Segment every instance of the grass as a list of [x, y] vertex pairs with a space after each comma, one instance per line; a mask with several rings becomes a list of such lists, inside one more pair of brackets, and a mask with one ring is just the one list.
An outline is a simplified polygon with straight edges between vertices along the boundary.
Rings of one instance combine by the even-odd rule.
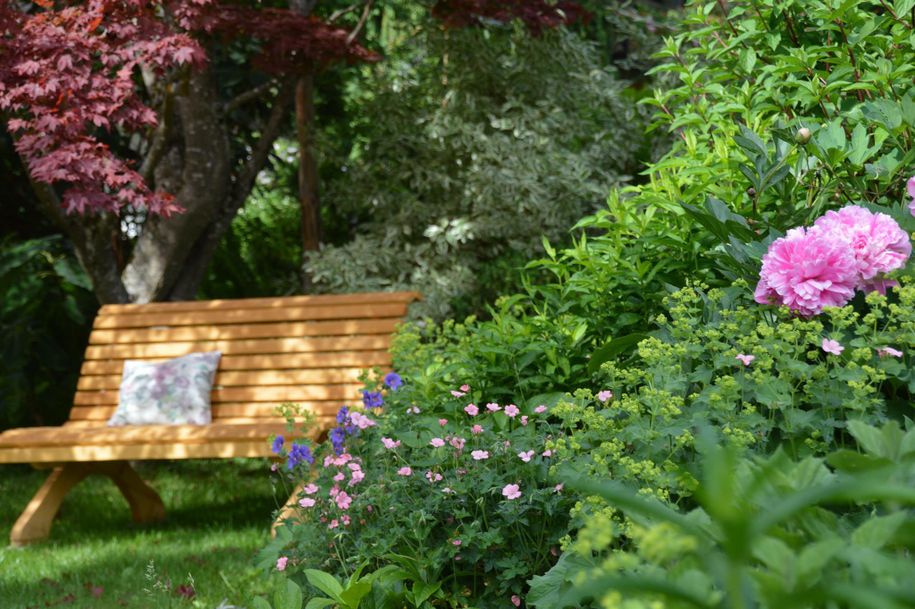
[[275, 488], [266, 460], [239, 460], [139, 463], [137, 470], [163, 498], [168, 516], [163, 523], [146, 526], [133, 525], [126, 502], [109, 479], [93, 475], [73, 489], [64, 502], [49, 541], [20, 548], [7, 547], [11, 526], [48, 473], [17, 465], [0, 465], [0, 608], [9, 609], [60, 607], [68, 609], [147, 608], [188, 608], [245, 607], [254, 595], [265, 592], [270, 582], [254, 565], [257, 552], [268, 542], [272, 511], [285, 501], [284, 488]]

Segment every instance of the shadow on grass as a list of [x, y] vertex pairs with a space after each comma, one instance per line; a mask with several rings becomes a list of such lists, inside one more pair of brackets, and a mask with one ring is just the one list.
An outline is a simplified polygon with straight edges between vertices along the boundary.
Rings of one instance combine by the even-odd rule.
[[[272, 512], [286, 500], [286, 489], [274, 486], [265, 460], [234, 460], [143, 463], [136, 469], [159, 493], [166, 507], [167, 519], [155, 525], [139, 526], [132, 523], [128, 506], [110, 479], [94, 475], [73, 489], [64, 502], [49, 541], [19, 549], [0, 548], [0, 607], [7, 609], [54, 606], [71, 608], [144, 607], [215, 607], [223, 600], [242, 607], [267, 584], [264, 576], [254, 568], [254, 555], [268, 540]], [[0, 466], [0, 543], [6, 544], [11, 526], [48, 473], [21, 466]], [[195, 591], [193, 600], [176, 594], [181, 584]]]

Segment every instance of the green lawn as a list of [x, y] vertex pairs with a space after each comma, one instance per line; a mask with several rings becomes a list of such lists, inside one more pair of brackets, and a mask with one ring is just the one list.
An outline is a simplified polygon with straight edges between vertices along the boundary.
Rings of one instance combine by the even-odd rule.
[[[65, 500], [49, 541], [18, 549], [8, 547], [10, 527], [48, 473], [17, 465], [0, 467], [0, 608], [11, 609], [57, 606], [68, 609], [129, 607], [133, 608], [245, 606], [252, 596], [269, 587], [265, 576], [253, 566], [255, 554], [269, 539], [271, 514], [286, 496], [282, 488], [274, 488], [266, 460], [229, 460], [141, 463], [137, 470], [162, 496], [168, 515], [167, 521], [153, 526], [134, 526], [126, 503], [110, 479], [94, 475], [77, 486]], [[194, 598], [185, 598], [176, 591], [179, 585], [188, 584], [193, 579]]]

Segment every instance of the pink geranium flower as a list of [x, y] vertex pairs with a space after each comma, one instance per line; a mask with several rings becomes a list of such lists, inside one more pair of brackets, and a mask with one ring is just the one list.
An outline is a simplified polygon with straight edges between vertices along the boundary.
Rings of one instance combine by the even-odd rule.
[[471, 452], [471, 456], [474, 460], [478, 461], [488, 459], [489, 455], [488, 451], [482, 450], [475, 450]]
[[315, 499], [308, 497], [299, 500], [299, 505], [304, 508], [308, 508], [313, 507], [316, 503]]
[[518, 498], [522, 496], [519, 485], [517, 484], [507, 484], [502, 490], [502, 495], [509, 500], [513, 500]]
[[434, 483], [442, 480], [443, 476], [439, 473], [430, 471], [425, 472], [425, 476], [430, 483]]
[[376, 425], [375, 421], [359, 412], [355, 411], [350, 413], [350, 418], [351, 422], [357, 426], [358, 428], [363, 430], [369, 427]]
[[889, 356], [899, 358], [903, 357], [903, 352], [891, 347], [881, 347], [876, 350], [878, 355], [881, 357], [885, 357]]
[[495, 412], [501, 410], [501, 407], [496, 403], [487, 403], [486, 408], [491, 412]]
[[430, 443], [432, 446], [437, 448], [442, 447], [445, 445], [445, 441], [441, 438], [437, 437], [430, 439]]
[[288, 561], [288, 557], [282, 556], [277, 559], [276, 566], [276, 571], [285, 571]]
[[461, 546], [462, 542], [460, 539], [455, 539], [452, 541], [452, 545], [457, 546]]
[[310, 495], [317, 493], [319, 491], [319, 487], [313, 483], [310, 483], [304, 487], [304, 493]]
[[844, 351], [844, 347], [838, 341], [830, 339], [823, 338], [821, 345], [823, 351], [830, 354], [839, 355]]
[[552, 451], [548, 449], [544, 451], [543, 450], [542, 456], [547, 458], [552, 456]]
[[448, 420], [444, 418], [439, 418], [438, 421], [439, 425], [443, 427], [447, 425], [448, 421]]
[[396, 441], [390, 438], [382, 437], [381, 441], [385, 448], [390, 449], [394, 449], [400, 446], [401, 442], [398, 440]]
[[351, 504], [352, 499], [345, 491], [341, 491], [335, 498], [335, 502], [338, 507], [342, 510], [348, 510]]
[[597, 395], [597, 399], [602, 402], [605, 403], [613, 397], [612, 391], [608, 390], [601, 390]]
[[740, 353], [735, 356], [735, 359], [739, 360], [745, 367], [750, 365], [755, 359], [755, 355], [748, 355]]
[[398, 469], [396, 473], [401, 476], [408, 476], [412, 475], [412, 470], [409, 466], [405, 466]]
[[481, 425], [477, 424], [476, 424], [472, 426], [471, 430], [472, 434], [477, 435], [482, 434], [484, 430], [484, 429]]
[[453, 447], [459, 451], [463, 449], [466, 441], [464, 438], [458, 437], [452, 437], [449, 442]]
[[470, 391], [471, 387], [467, 384], [464, 384], [460, 386], [460, 390], [465, 393]]
[[522, 415], [520, 418], [520, 422], [522, 426], [526, 426], [527, 425], [529, 421], [529, 417], [526, 415]]
[[515, 607], [519, 607], [521, 603], [521, 598], [517, 595], [512, 595], [510, 600]]
[[547, 411], [547, 406], [545, 405], [539, 405], [534, 409], [534, 413], [539, 414], [540, 414]]
[[524, 462], [530, 462], [536, 452], [532, 450], [527, 451], [523, 451], [518, 453], [518, 457]]
[[504, 411], [507, 416], [513, 418], [520, 414], [520, 410], [515, 404], [510, 404], [505, 407]]
[[478, 408], [475, 404], [471, 403], [466, 406], [463, 410], [470, 416], [477, 416], [479, 412]]
[[803, 227], [790, 230], [785, 236], [773, 242], [763, 258], [760, 279], [755, 292], [756, 301], [763, 304], [782, 304], [799, 313], [807, 316], [819, 314], [826, 306], [842, 306], [852, 298], [859, 282], [858, 268], [854, 253], [843, 240], [831, 237], [821, 229], [807, 233]]

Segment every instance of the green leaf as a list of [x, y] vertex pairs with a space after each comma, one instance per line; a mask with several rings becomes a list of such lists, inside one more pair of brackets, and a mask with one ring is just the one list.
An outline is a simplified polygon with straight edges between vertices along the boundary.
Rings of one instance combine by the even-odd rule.
[[412, 590], [414, 603], [417, 607], [420, 605], [438, 591], [441, 586], [441, 582], [430, 583], [422, 582], [415, 582]]
[[363, 597], [364, 597], [370, 592], [372, 587], [370, 581], [363, 580], [352, 584], [346, 589], [341, 592], [340, 596], [344, 604], [351, 609], [357, 609]]
[[904, 510], [890, 515], [873, 517], [866, 521], [852, 533], [852, 541], [857, 545], [867, 547], [875, 550], [880, 549], [892, 539], [899, 528], [905, 521], [908, 515]]
[[641, 341], [649, 337], [649, 335], [644, 333], [634, 333], [613, 339], [612, 339], [596, 350], [592, 354], [588, 364], [588, 372], [592, 374], [597, 372], [602, 364], [613, 359], [635, 347]]
[[293, 581], [285, 578], [274, 593], [274, 601], [275, 609], [302, 609], [303, 595], [299, 586]]
[[878, 429], [860, 421], [855, 420], [847, 422], [849, 431], [864, 451], [874, 456], [881, 457], [887, 457], [888, 455], [884, 447], [883, 435]]
[[323, 609], [333, 605], [337, 602], [332, 599], [324, 597], [314, 597], [306, 603], [305, 609]]
[[306, 569], [304, 573], [309, 583], [316, 588], [320, 590], [338, 602], [342, 602], [341, 595], [343, 589], [340, 583], [331, 575], [322, 571], [314, 569]]
[[263, 597], [258, 596], [251, 600], [251, 609], [273, 609], [268, 601]]

